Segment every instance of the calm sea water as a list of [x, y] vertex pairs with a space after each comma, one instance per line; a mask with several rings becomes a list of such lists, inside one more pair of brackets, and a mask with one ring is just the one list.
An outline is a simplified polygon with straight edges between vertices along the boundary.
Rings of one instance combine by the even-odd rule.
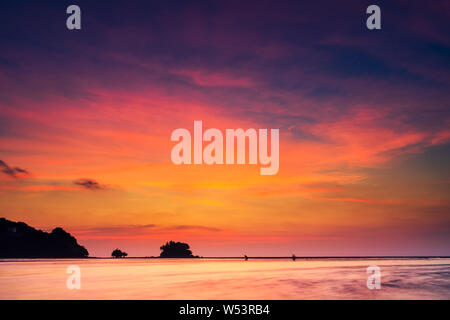
[[[450, 259], [411, 259], [299, 259], [295, 262], [287, 259], [262, 259], [245, 261], [234, 259], [95, 259], [0, 260], [0, 299], [450, 299]], [[381, 268], [381, 290], [369, 290], [366, 284], [368, 275], [365, 268], [373, 264]], [[66, 271], [69, 265], [78, 265], [81, 271], [81, 290], [69, 290], [65, 284], [69, 275]]]

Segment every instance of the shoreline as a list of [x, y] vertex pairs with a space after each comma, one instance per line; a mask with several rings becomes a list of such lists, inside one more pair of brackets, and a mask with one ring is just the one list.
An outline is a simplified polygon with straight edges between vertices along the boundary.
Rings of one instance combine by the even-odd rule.
[[[231, 257], [175, 257], [171, 258], [167, 257], [160, 257], [150, 256], [148, 257], [124, 257], [120, 258], [108, 257], [84, 257], [62, 258], [52, 258], [26, 257], [4, 258], [0, 257], [0, 260], [18, 260], [22, 259], [33, 260], [54, 260], [93, 259], [118, 260], [137, 259], [159, 259], [163, 260], [174, 259], [194, 260], [198, 259], [225, 260], [229, 259], [238, 260], [244, 260], [244, 256], [235, 257], [229, 256]], [[296, 260], [329, 259], [446, 259], [450, 258], [450, 256], [322, 256], [300, 257], [296, 256]], [[248, 260], [254, 259], [281, 260], [287, 259], [292, 261], [292, 256], [266, 257], [256, 256], [258, 257], [253, 257], [249, 256]]]

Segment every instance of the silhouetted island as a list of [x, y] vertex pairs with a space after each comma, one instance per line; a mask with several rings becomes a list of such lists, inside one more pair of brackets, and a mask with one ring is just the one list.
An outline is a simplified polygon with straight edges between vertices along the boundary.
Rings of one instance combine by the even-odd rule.
[[168, 242], [164, 245], [160, 247], [161, 252], [160, 257], [163, 258], [198, 258], [198, 256], [193, 256], [192, 252], [188, 244], [179, 242], [169, 241], [171, 242]]
[[129, 255], [125, 252], [118, 249], [115, 249], [111, 254], [112, 257], [117, 258], [122, 258], [127, 256]]
[[0, 258], [84, 258], [89, 255], [88, 251], [82, 246], [78, 244], [75, 238], [61, 228], [54, 228], [51, 233], [44, 232], [31, 227], [22, 222], [16, 222], [10, 221], [4, 218], [0, 218]]

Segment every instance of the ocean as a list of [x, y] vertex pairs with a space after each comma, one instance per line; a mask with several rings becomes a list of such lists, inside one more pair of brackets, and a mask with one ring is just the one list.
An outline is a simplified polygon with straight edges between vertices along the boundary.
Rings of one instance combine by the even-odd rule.
[[[0, 259], [0, 299], [450, 299], [450, 258], [299, 258], [295, 261], [288, 259], [219, 259], [152, 259], [129, 258], [125, 259]], [[367, 283], [369, 266], [376, 266], [380, 268], [380, 289], [369, 289]], [[71, 265], [80, 271], [79, 276], [80, 289], [68, 289], [68, 278], [75, 275], [66, 272]]]

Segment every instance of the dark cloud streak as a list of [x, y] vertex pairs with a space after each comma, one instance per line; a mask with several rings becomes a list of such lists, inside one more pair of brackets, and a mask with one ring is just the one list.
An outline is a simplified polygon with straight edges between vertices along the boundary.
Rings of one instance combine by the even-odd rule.
[[86, 189], [91, 190], [103, 190], [107, 188], [107, 186], [105, 185], [103, 185], [96, 181], [92, 179], [86, 179], [82, 178], [84, 179], [79, 179], [73, 182], [75, 185], [80, 186]]
[[2, 168], [1, 171], [7, 175], [15, 179], [19, 179], [20, 178], [24, 175], [29, 175], [29, 173], [27, 170], [17, 167], [11, 167], [4, 162], [5, 161], [0, 160], [0, 168]]
[[214, 233], [223, 231], [222, 229], [199, 225], [173, 225], [165, 226], [153, 224], [146, 224], [142, 225], [131, 225], [109, 226], [101, 227], [83, 228], [73, 231], [76, 233], [85, 237], [95, 236], [108, 237], [132, 237], [150, 235], [160, 235], [170, 233], [174, 233], [186, 231], [196, 232], [197, 231], [213, 232]]

